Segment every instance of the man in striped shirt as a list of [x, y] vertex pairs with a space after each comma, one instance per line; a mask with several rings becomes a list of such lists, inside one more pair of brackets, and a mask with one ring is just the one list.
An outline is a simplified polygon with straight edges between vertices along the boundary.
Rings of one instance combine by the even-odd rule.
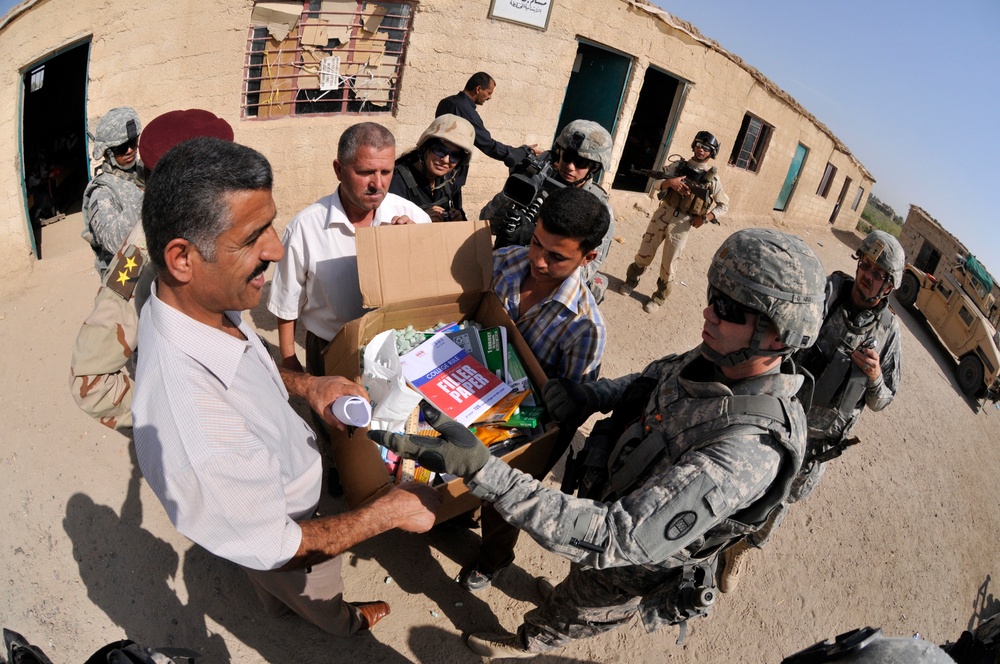
[[322, 482], [322, 462], [313, 431], [286, 402], [290, 393], [305, 398], [330, 426], [343, 427], [333, 416], [329, 405], [342, 395], [366, 396], [362, 387], [342, 377], [319, 377], [278, 368], [257, 335], [243, 322], [241, 312], [259, 305], [266, 267], [285, 253], [272, 224], [277, 212], [271, 193], [272, 171], [265, 157], [250, 148], [213, 138], [197, 138], [175, 146], [162, 157], [144, 196], [143, 227], [157, 276], [139, 322], [140, 355], [133, 406], [134, 438], [141, 471], [178, 531], [209, 551], [243, 567], [267, 610], [274, 616], [292, 611], [331, 634], [345, 635], [367, 630], [390, 612], [386, 602], [345, 603], [340, 554], [357, 543], [393, 528], [422, 533], [433, 525], [439, 494], [428, 486], [402, 485], [358, 510], [316, 518]]
[[[598, 378], [606, 339], [605, 323], [596, 301], [581, 274], [581, 268], [596, 258], [597, 250], [610, 224], [609, 208], [592, 193], [576, 188], [564, 188], [553, 193], [543, 202], [529, 247], [513, 246], [500, 249], [494, 253], [494, 290], [549, 379], [565, 379], [577, 383], [593, 381]], [[477, 563], [463, 571], [459, 582], [468, 590], [477, 591], [488, 587], [496, 576], [512, 563], [519, 530], [505, 522], [490, 505], [485, 505], [480, 513], [483, 538]], [[544, 468], [543, 477], [551, 468]]]

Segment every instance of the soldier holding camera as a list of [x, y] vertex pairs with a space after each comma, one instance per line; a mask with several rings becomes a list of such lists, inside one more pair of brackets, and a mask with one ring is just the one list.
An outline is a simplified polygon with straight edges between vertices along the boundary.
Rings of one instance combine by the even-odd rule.
[[[807, 450], [802, 470], [793, 484], [788, 503], [797, 502], [811, 493], [820, 481], [826, 462], [840, 455], [846, 447], [860, 442], [850, 435], [865, 407], [878, 412], [888, 406], [896, 394], [901, 377], [901, 344], [898, 319], [888, 307], [888, 295], [900, 282], [905, 264], [904, 250], [893, 235], [877, 230], [871, 232], [861, 243], [854, 256], [858, 260], [855, 278], [838, 271], [828, 276], [826, 314], [815, 345], [796, 354], [795, 361], [814, 378], [812, 386], [807, 382], [799, 396], [807, 413], [808, 423]], [[769, 538], [770, 530], [783, 519], [783, 509], [772, 515], [772, 526], [759, 532], [748, 542], [744, 542], [727, 551], [726, 564], [720, 585], [724, 593], [736, 588], [750, 546], [761, 548]]]
[[698, 131], [691, 146], [694, 155], [688, 160], [679, 159], [669, 165], [659, 186], [661, 204], [651, 218], [634, 261], [627, 269], [627, 276], [619, 291], [622, 295], [629, 295], [638, 285], [641, 276], [652, 261], [660, 244], [664, 244], [657, 289], [643, 307], [645, 312], [652, 313], [660, 307], [671, 292], [676, 263], [686, 243], [688, 233], [692, 227], [699, 228], [705, 221], [714, 222], [727, 213], [729, 200], [718, 177], [716, 168], [708, 165], [709, 160], [717, 156], [719, 148], [718, 140], [709, 131]]
[[597, 273], [608, 254], [614, 233], [614, 214], [608, 202], [608, 193], [593, 180], [599, 173], [610, 168], [612, 141], [610, 133], [595, 121], [575, 120], [566, 125], [557, 137], [551, 150], [537, 155], [527, 149], [520, 149], [519, 159], [505, 161], [511, 168], [511, 174], [504, 187], [481, 211], [480, 219], [489, 220], [495, 237], [494, 249], [515, 245], [528, 246], [542, 202], [551, 192], [566, 187], [579, 188], [595, 195], [607, 208], [612, 221], [597, 251], [597, 257], [583, 268], [583, 277], [598, 304], [603, 300], [607, 285], [606, 278]]

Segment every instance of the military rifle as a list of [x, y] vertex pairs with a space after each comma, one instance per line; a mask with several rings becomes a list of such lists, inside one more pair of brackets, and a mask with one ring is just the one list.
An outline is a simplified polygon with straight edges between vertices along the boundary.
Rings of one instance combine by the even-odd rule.
[[[690, 166], [686, 160], [680, 159], [677, 163], [676, 175], [672, 177], [683, 177], [684, 184], [699, 198], [706, 199], [709, 193], [708, 185], [706, 183], [710, 176], [715, 175], [715, 168], [713, 167], [707, 171], [701, 171]], [[657, 170], [636, 168], [632, 165], [630, 172], [637, 175], [642, 175], [655, 180], [662, 180], [671, 179], [666, 170]], [[709, 223], [721, 225], [719, 221], [713, 218]]]

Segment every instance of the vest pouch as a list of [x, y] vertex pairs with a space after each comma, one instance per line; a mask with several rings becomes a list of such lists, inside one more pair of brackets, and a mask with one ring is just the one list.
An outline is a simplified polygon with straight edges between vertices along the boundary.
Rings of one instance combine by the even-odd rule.
[[640, 615], [646, 632], [652, 632], [664, 626], [681, 624], [693, 618], [707, 616], [717, 597], [717, 591], [714, 584], [717, 556], [707, 562], [678, 569], [676, 576], [671, 577], [653, 591], [644, 595], [640, 603]]

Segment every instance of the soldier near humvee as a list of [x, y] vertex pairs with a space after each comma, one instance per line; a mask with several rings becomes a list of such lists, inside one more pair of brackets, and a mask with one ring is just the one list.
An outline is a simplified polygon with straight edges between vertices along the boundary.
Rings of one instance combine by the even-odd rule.
[[[901, 344], [898, 319], [888, 306], [888, 294], [900, 283], [905, 263], [904, 251], [895, 237], [877, 229], [866, 236], [854, 254], [857, 264], [854, 278], [838, 271], [828, 277], [826, 312], [818, 340], [813, 347], [795, 354], [796, 363], [813, 377], [812, 387], [807, 386], [800, 396], [807, 413], [809, 429], [805, 462], [789, 496], [789, 503], [802, 500], [816, 488], [822, 476], [826, 462], [840, 455], [846, 447], [858, 441], [851, 434], [863, 410], [881, 411], [891, 403], [898, 389], [902, 372]], [[737, 585], [750, 548], [764, 546], [770, 535], [770, 526], [726, 552], [724, 572], [720, 580], [721, 591], [728, 592]], [[772, 525], [780, 523], [786, 509], [782, 507], [772, 515]]]

